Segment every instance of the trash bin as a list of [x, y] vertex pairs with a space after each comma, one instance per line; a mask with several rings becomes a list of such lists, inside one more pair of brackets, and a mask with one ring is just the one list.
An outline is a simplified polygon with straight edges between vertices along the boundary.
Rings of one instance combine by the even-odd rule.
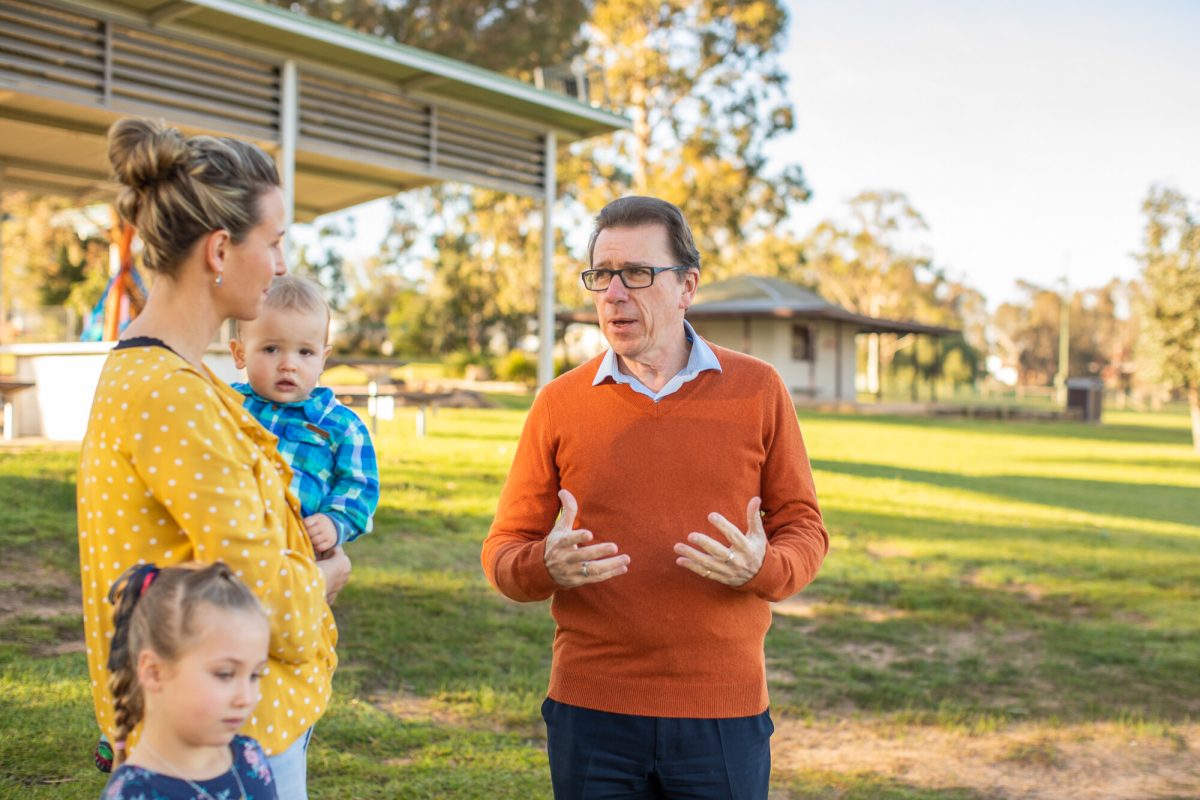
[[1068, 378], [1067, 385], [1067, 397], [1066, 404], [1068, 411], [1074, 410], [1083, 422], [1099, 423], [1101, 419], [1102, 403], [1104, 387], [1102, 379], [1093, 377]]

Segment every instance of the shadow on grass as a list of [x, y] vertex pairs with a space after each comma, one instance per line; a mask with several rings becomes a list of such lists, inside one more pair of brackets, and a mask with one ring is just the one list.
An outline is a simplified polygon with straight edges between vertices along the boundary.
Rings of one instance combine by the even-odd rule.
[[1047, 422], [1041, 423], [969, 419], [951, 417], [879, 416], [821, 414], [812, 416], [814, 420], [838, 420], [860, 423], [873, 423], [942, 430], [964, 429], [976, 433], [989, 433], [1016, 436], [1067, 438], [1105, 442], [1124, 442], [1144, 444], [1192, 445], [1191, 433], [1185, 426], [1176, 428], [1157, 425], [1111, 424], [1092, 425], [1081, 423]]
[[[966, 568], [1015, 564], [1040, 573], [1080, 579], [1152, 579], [1156, 585], [1187, 587], [1192, 579], [1200, 577], [1192, 573], [1200, 563], [1200, 536], [1187, 534], [1149, 533], [1139, 530], [1068, 524], [989, 524], [975, 520], [966, 522], [901, 513], [894, 514], [842, 509], [832, 503], [822, 510], [832, 538], [855, 539], [861, 535], [893, 541], [915, 540], [930, 549], [943, 545], [952, 549], [975, 545], [980, 554], [938, 553], [931, 558], [954, 561]], [[1144, 556], [1152, 557], [1151, 563], [1138, 560]]]
[[1055, 457], [1026, 457], [1026, 460], [1039, 463], [1100, 465], [1130, 468], [1149, 468], [1170, 469], [1200, 472], [1200, 455], [1193, 455], [1189, 453], [1174, 459], [1158, 458], [1100, 458], [1088, 456], [1081, 456], [1077, 458]]
[[[78, 561], [75, 510], [75, 486], [73, 472], [59, 477], [29, 477], [0, 474], [0, 503], [4, 516], [2, 541], [7, 554], [17, 552], [57, 567], [77, 571]], [[0, 564], [0, 575], [6, 569]]]
[[465, 578], [462, 573], [424, 573], [418, 574], [383, 574], [351, 584], [339, 599], [337, 616], [342, 636], [338, 651], [345, 654], [344, 667], [353, 670], [356, 678], [367, 690], [411, 692], [426, 697], [441, 693], [470, 693], [480, 691], [526, 695], [544, 692], [548, 679], [554, 623], [545, 604], [515, 604], [498, 597], [484, 582], [479, 572]]
[[86, 664], [82, 655], [30, 658], [18, 648], [0, 645], [0, 750], [0, 797], [41, 798], [60, 800], [93, 799], [101, 794], [106, 778], [94, 766], [92, 755], [98, 730], [94, 720], [90, 694], [87, 690]]
[[1013, 475], [964, 475], [879, 464], [829, 460], [813, 460], [814, 470], [866, 478], [900, 480], [993, 495], [1013, 500], [1114, 516], [1140, 518], [1190, 525], [1200, 522], [1200, 492], [1196, 488], [1156, 484], [1136, 484], [1041, 476]]

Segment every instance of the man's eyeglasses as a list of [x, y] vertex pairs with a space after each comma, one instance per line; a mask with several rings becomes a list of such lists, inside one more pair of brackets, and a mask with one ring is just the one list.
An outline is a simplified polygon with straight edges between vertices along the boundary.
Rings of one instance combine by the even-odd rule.
[[656, 276], [663, 272], [693, 269], [687, 266], [651, 267], [638, 266], [614, 270], [610, 269], [590, 269], [582, 272], [581, 277], [585, 288], [591, 291], [603, 291], [608, 289], [614, 276], [618, 276], [626, 289], [646, 288], [652, 285]]

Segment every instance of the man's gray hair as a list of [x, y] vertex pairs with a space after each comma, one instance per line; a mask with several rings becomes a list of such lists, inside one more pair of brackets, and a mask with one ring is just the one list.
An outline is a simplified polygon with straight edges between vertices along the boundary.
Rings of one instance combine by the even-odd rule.
[[595, 219], [595, 226], [588, 243], [588, 265], [592, 267], [596, 240], [601, 231], [610, 228], [626, 228], [657, 224], [663, 226], [666, 230], [670, 247], [677, 266], [700, 268], [700, 254], [696, 247], [693, 235], [680, 209], [672, 203], [658, 198], [643, 196], [627, 196], [611, 202], [602, 209]]

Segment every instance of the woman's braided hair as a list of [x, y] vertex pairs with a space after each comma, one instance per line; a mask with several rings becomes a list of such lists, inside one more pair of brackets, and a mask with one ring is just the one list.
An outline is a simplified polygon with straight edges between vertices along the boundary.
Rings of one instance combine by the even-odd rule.
[[109, 688], [113, 698], [115, 727], [113, 768], [123, 763], [125, 756], [124, 743], [128, 736], [143, 719], [145, 698], [137, 675], [138, 656], [148, 648], [168, 662], [175, 661], [187, 650], [198, 631], [197, 610], [203, 604], [219, 609], [249, 611], [265, 615], [258, 600], [224, 563], [218, 562], [207, 566], [159, 568], [152, 564], [138, 564], [126, 571], [112, 586], [107, 599], [114, 605], [114, 630], [108, 662]]

